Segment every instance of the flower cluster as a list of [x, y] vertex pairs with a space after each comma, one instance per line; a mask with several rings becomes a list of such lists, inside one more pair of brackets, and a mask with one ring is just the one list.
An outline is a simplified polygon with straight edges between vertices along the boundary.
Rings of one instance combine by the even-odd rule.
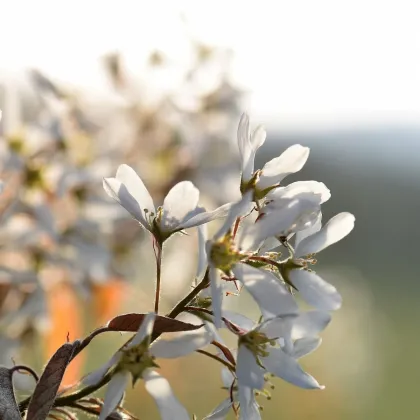
[[[113, 356], [110, 362], [86, 378], [84, 383], [94, 387], [110, 380], [99, 419], [104, 419], [118, 408], [129, 380], [143, 379], [147, 390], [154, 397], [163, 419], [190, 419], [189, 415], [174, 395], [165, 379], [156, 372], [156, 358], [180, 357], [197, 350], [222, 364], [222, 374], [227, 393], [226, 399], [204, 419], [223, 419], [232, 409], [240, 420], [261, 419], [261, 411], [255, 395], [263, 394], [269, 398], [270, 376], [276, 376], [296, 386], [308, 389], [323, 389], [322, 385], [299, 365], [299, 359], [315, 350], [322, 343], [319, 334], [330, 323], [331, 313], [341, 307], [341, 297], [336, 288], [317, 275], [313, 268], [316, 263], [316, 254], [348, 235], [354, 227], [355, 217], [349, 213], [340, 213], [323, 225], [321, 207], [330, 197], [330, 192], [322, 182], [302, 181], [284, 185], [284, 179], [302, 168], [308, 158], [309, 149], [300, 145], [290, 147], [278, 157], [266, 163], [262, 169], [255, 170], [254, 161], [257, 150], [265, 141], [265, 130], [260, 126], [250, 132], [248, 115], [243, 115], [239, 124], [238, 139], [242, 172], [239, 188], [243, 197], [237, 202], [229, 203], [209, 212], [199, 206], [199, 192], [191, 182], [183, 181], [174, 186], [163, 201], [163, 205], [157, 208], [145, 186], [133, 169], [126, 165], [120, 166], [115, 178], [104, 178], [105, 191], [131, 214], [152, 236], [157, 249], [158, 278], [156, 286], [155, 309], [157, 313], [160, 294], [160, 267], [164, 243], [175, 233], [194, 227], [199, 231], [199, 260], [197, 274], [192, 291], [167, 315], [173, 318], [184, 312], [193, 314], [204, 323], [200, 328], [192, 332], [183, 332], [174, 340], [159, 339], [153, 332], [154, 312], [147, 315], [135, 337]], [[238, 296], [245, 289], [258, 305], [261, 315], [256, 322], [243, 314], [228, 311], [226, 304], [227, 297]], [[230, 350], [219, 335], [219, 329], [228, 329], [236, 338], [236, 347]], [[205, 224], [217, 218], [224, 218], [222, 225], [209, 240]], [[217, 353], [211, 353], [202, 349], [210, 344], [217, 347]], [[299, 304], [303, 300], [312, 309], [302, 310]]]
[[[332, 312], [341, 307], [341, 297], [337, 289], [314, 272], [316, 254], [348, 235], [354, 227], [355, 217], [349, 213], [339, 213], [322, 226], [321, 205], [331, 197], [325, 184], [313, 181], [301, 181], [283, 185], [284, 178], [302, 168], [309, 156], [309, 149], [299, 145], [293, 146], [258, 170], [254, 168], [255, 154], [266, 138], [262, 126], [250, 132], [248, 115], [243, 115], [239, 124], [238, 137], [242, 174], [238, 189], [241, 193], [241, 199], [209, 211], [199, 205], [199, 191], [191, 181], [181, 181], [171, 188], [161, 206], [157, 207], [142, 180], [129, 165], [120, 165], [115, 178], [104, 178], [103, 185], [107, 194], [116, 201], [151, 235], [156, 257], [156, 290], [154, 311], [146, 314], [126, 314], [115, 317], [106, 326], [94, 331], [85, 339], [63, 344], [49, 361], [40, 377], [29, 367], [20, 364], [10, 369], [0, 368], [2, 406], [9, 417], [19, 419], [24, 413], [27, 420], [46, 418], [75, 418], [70, 410], [76, 410], [105, 419], [136, 418], [122, 407], [126, 386], [142, 381], [155, 402], [163, 420], [187, 420], [192, 417], [175, 395], [168, 382], [159, 372], [159, 359], [176, 359], [196, 351], [220, 364], [226, 397], [204, 420], [223, 420], [231, 410], [242, 420], [257, 420], [261, 418], [261, 407], [256, 399], [260, 394], [271, 399], [272, 377], [278, 377], [296, 386], [307, 389], [323, 389], [316, 379], [302, 369], [298, 360], [312, 352], [322, 343], [319, 335], [330, 322]], [[174, 235], [192, 228], [198, 229], [199, 257], [197, 272], [190, 291], [165, 317], [158, 313], [161, 291], [161, 266], [166, 242]], [[59, 392], [60, 383], [68, 364], [99, 334], [111, 331], [136, 332], [103, 366], [86, 376], [67, 392]], [[17, 403], [14, 397], [12, 375], [22, 370], [32, 375], [38, 384], [30, 397]], [[255, 301], [261, 313], [257, 320], [228, 309], [227, 300], [240, 295], [244, 289]], [[216, 219], [223, 219], [220, 228], [209, 239], [206, 224]], [[223, 340], [219, 331], [223, 329], [233, 335], [236, 345], [231, 349]], [[41, 206], [36, 213], [49, 227], [49, 213]], [[89, 395], [106, 385], [107, 389], [103, 400]], [[189, 315], [189, 323], [177, 318], [180, 314]], [[301, 300], [310, 306], [311, 310], [301, 310]], [[175, 338], [160, 337], [168, 333], [178, 333]]]
[[[113, 293], [106, 294], [107, 303], [103, 304], [104, 291], [122, 290], [139, 265], [137, 249], [144, 243], [145, 235], [139, 234], [130, 216], [112, 203], [98, 186], [120, 162], [130, 163], [135, 169], [140, 168], [154, 196], [162, 197], [176, 181], [188, 174], [199, 186], [203, 183], [197, 170], [216, 147], [226, 146], [227, 133], [234, 130], [240, 93], [227, 81], [223, 48], [205, 48], [197, 39], [191, 39], [191, 62], [181, 64], [176, 86], [161, 88], [154, 78], [172, 71], [164, 50], [151, 54], [141, 75], [131, 73], [124, 65], [122, 56], [114, 54], [105, 57], [103, 70], [109, 78], [100, 94], [57, 82], [34, 70], [22, 74], [22, 81], [0, 79], [2, 116], [0, 127], [0, 177], [4, 182], [4, 191], [0, 198], [0, 325], [4, 339], [0, 362], [8, 363], [10, 351], [23, 346], [31, 330], [47, 339], [46, 353], [54, 349], [53, 327], [58, 316], [50, 301], [58, 301], [57, 295], [64, 296], [65, 301], [83, 299], [93, 301], [91, 316], [102, 321], [110, 316], [105, 307], [117, 310], [121, 299]], [[155, 234], [164, 237], [167, 229], [173, 229], [172, 221], [166, 216]], [[199, 192], [187, 182], [179, 186], [189, 198]], [[82, 320], [75, 314], [72, 321], [75, 330], [83, 330]], [[148, 201], [149, 208], [144, 223], [153, 220], [153, 203]], [[207, 202], [221, 204], [219, 196], [206, 196]], [[202, 91], [203, 72], [210, 88]], [[198, 206], [193, 221], [203, 217]], [[200, 141], [195, 141], [200, 128]], [[189, 146], [194, 138], [194, 150]]]

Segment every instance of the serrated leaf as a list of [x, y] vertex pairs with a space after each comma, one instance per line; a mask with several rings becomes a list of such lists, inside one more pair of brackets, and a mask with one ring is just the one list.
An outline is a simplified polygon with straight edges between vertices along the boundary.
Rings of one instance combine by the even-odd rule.
[[36, 386], [28, 407], [26, 420], [45, 420], [54, 404], [55, 399], [67, 366], [71, 359], [74, 351], [80, 344], [79, 340], [72, 343], [66, 343], [59, 348], [49, 361], [46, 366]]
[[14, 394], [12, 379], [12, 371], [9, 369], [4, 367], [0, 367], [0, 420], [22, 420]]
[[[155, 321], [153, 331], [153, 335], [171, 332], [192, 331], [201, 328], [203, 324], [195, 325], [167, 317], [157, 315]], [[131, 314], [126, 314], [120, 315], [114, 318], [108, 323], [107, 327], [110, 331], [114, 331], [137, 332], [146, 314], [129, 313]]]

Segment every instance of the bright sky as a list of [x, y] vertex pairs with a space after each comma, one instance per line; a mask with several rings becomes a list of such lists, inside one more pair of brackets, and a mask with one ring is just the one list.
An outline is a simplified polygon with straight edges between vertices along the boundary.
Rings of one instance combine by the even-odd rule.
[[181, 10], [189, 21], [188, 29], [209, 43], [232, 47], [235, 53], [233, 72], [238, 81], [252, 92], [249, 111], [263, 122], [292, 127], [307, 125], [335, 126], [371, 122], [420, 122], [420, 2], [416, 0], [305, 0], [248, 1], [222, 0], [203, 1], [77, 0], [0, 0], [0, 67], [11, 70], [31, 65], [44, 69], [51, 75], [76, 83], [100, 87], [103, 80], [99, 74], [97, 58], [106, 51], [118, 49], [124, 52], [130, 64], [140, 63], [147, 50], [156, 46], [170, 52], [175, 60], [185, 55], [185, 30], [180, 22], [179, 15]]

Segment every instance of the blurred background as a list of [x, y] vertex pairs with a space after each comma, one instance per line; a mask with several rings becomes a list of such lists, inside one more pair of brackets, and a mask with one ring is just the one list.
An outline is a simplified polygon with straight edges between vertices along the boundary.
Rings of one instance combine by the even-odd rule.
[[[248, 111], [254, 124], [265, 124], [269, 138], [258, 154], [258, 167], [296, 142], [311, 147], [308, 165], [286, 181], [313, 179], [324, 182], [332, 191], [332, 199], [324, 205], [324, 220], [343, 210], [356, 215], [356, 228], [346, 240], [320, 254], [317, 271], [340, 290], [344, 299], [343, 308], [335, 314], [319, 350], [302, 361], [306, 369], [327, 387], [323, 392], [308, 392], [277, 380], [272, 401], [260, 401], [266, 419], [387, 419], [415, 417], [417, 403], [419, 291], [416, 262], [420, 231], [417, 217], [420, 212], [420, 34], [417, 2], [392, 0], [239, 2], [154, 1], [0, 1], [0, 108], [4, 113], [0, 126], [0, 176], [5, 186], [0, 202], [0, 363], [27, 363], [39, 370], [69, 335], [77, 339], [121, 312], [146, 312], [153, 308], [154, 258], [149, 237], [102, 190], [102, 176], [113, 176], [121, 162], [134, 166], [158, 203], [174, 183], [189, 178], [201, 189], [201, 203], [210, 209], [239, 197], [239, 158], [236, 143], [236, 128], [241, 112]], [[161, 363], [162, 370], [189, 411], [202, 418], [225, 397], [218, 368], [199, 353], [184, 360]], [[173, 237], [165, 249], [163, 273], [163, 304], [167, 310], [187, 291], [196, 271], [196, 237], [193, 231], [188, 237]], [[71, 383], [106, 359], [124, 341], [118, 336], [97, 338], [88, 352], [78, 357], [67, 372], [66, 383]], [[141, 384], [128, 392], [126, 406], [141, 418], [157, 419], [157, 410]], [[31, 380], [18, 377], [19, 396], [29, 395]], [[233, 309], [250, 303], [247, 298], [229, 302]]]

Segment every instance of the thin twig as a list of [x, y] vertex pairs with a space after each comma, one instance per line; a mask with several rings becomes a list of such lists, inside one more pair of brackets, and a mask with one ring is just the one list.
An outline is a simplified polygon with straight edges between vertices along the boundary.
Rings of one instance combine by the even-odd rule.
[[231, 372], [235, 372], [235, 367], [231, 364], [218, 356], [204, 350], [198, 349], [200, 350], [196, 350], [196, 352], [207, 356], [221, 363], [228, 368]]
[[154, 310], [156, 314], [158, 314], [159, 308], [160, 295], [161, 283], [161, 277], [162, 255], [162, 245], [157, 242], [156, 239], [153, 239], [153, 247], [155, 255], [156, 263], [156, 286], [155, 297]]
[[36, 372], [31, 368], [27, 366], [23, 365], [14, 365], [10, 370], [12, 374], [17, 371], [17, 372], [24, 371], [32, 376], [35, 380], [37, 383], [39, 380], [39, 378]]
[[167, 317], [174, 318], [184, 311], [185, 307], [198, 295], [200, 291], [204, 290], [205, 288], [209, 286], [209, 270], [207, 269], [203, 279], [189, 294], [176, 304], [174, 308], [167, 314]]
[[269, 258], [268, 258], [261, 256], [251, 256], [247, 258], [249, 259], [247, 260], [263, 262], [270, 265], [277, 267], [278, 267], [279, 263]]

